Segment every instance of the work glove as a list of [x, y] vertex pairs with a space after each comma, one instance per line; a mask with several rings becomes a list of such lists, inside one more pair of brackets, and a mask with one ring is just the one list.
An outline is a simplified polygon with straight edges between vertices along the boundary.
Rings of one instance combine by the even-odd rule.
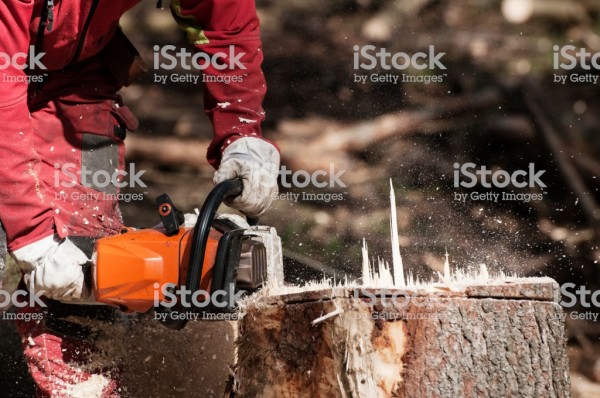
[[[227, 220], [232, 222], [238, 226], [244, 229], [249, 229], [250, 226], [245, 218], [237, 214], [223, 213], [225, 214], [217, 214], [215, 219], [222, 220]], [[196, 225], [199, 215], [195, 213], [184, 213], [184, 222], [183, 226], [185, 227], [192, 228]]]
[[60, 239], [56, 236], [49, 236], [12, 252], [11, 254], [23, 272], [25, 282], [31, 293], [44, 291], [44, 295], [49, 298], [62, 301], [82, 301], [88, 299], [91, 293], [84, 280], [83, 266], [91, 260], [69, 239]]
[[232, 200], [225, 200], [226, 204], [244, 213], [247, 217], [258, 218], [268, 211], [278, 194], [278, 178], [280, 159], [279, 151], [271, 144], [261, 139], [252, 137], [244, 137], [235, 141], [224, 150], [220, 166], [214, 175], [213, 181], [215, 185], [223, 181], [240, 177], [243, 181], [243, 193]]

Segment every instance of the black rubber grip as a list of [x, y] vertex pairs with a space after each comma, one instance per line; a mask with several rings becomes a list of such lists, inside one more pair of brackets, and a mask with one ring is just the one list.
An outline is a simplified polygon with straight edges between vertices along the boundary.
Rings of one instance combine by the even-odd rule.
[[243, 183], [241, 179], [235, 179], [222, 182], [216, 185], [207, 198], [202, 207], [193, 232], [192, 244], [190, 256], [190, 260], [186, 280], [186, 288], [194, 292], [198, 290], [200, 283], [202, 272], [206, 247], [213, 220], [219, 207], [225, 199], [239, 196], [243, 190]]

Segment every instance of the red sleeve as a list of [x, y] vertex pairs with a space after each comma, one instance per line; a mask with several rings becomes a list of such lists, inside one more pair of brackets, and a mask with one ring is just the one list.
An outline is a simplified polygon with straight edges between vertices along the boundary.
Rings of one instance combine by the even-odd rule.
[[[0, 120], [2, 124], [0, 132], [0, 160], [2, 164], [0, 171], [0, 220], [7, 236], [9, 250], [14, 250], [53, 233], [53, 214], [45, 199], [38, 173], [40, 164], [40, 160], [33, 146], [33, 131], [27, 104], [27, 87], [25, 72], [6, 61], [6, 56], [2, 56], [1, 63], [7, 67], [0, 71]], [[19, 52], [28, 53], [30, 41], [29, 28], [34, 1], [14, 1], [0, 2], [0, 53], [5, 54], [10, 57]]]
[[[254, 0], [174, 0], [171, 4], [173, 15], [182, 28], [188, 32], [188, 38], [195, 47], [211, 57], [219, 53], [226, 54], [222, 59], [226, 68], [219, 70], [212, 65], [205, 69], [203, 75], [205, 94], [204, 104], [206, 113], [211, 120], [214, 128], [214, 136], [207, 155], [208, 162], [216, 168], [221, 160], [222, 151], [231, 143], [244, 136], [262, 137], [261, 130], [261, 123], [264, 119], [262, 103], [266, 90], [266, 84], [261, 68], [263, 57], [260, 36], [259, 20], [257, 16]], [[220, 80], [216, 82], [206, 82], [210, 78]]]

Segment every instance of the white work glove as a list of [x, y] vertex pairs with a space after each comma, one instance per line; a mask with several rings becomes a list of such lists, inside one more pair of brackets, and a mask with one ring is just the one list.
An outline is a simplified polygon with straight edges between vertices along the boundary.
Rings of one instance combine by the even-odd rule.
[[[223, 213], [225, 214], [217, 214], [215, 219], [222, 220], [220, 219], [228, 220], [232, 222], [238, 226], [244, 229], [249, 229], [250, 226], [245, 218], [237, 214]], [[192, 228], [197, 224], [198, 214], [192, 213], [184, 213], [184, 222], [183, 226], [185, 227]]]
[[239, 215], [235, 214], [227, 213], [223, 213], [225, 214], [220, 214], [216, 216], [216, 219], [227, 220], [232, 222], [236, 225], [244, 229], [248, 229], [251, 227], [250, 226], [245, 218]]
[[52, 299], [64, 301], [80, 301], [88, 299], [91, 293], [84, 280], [84, 275], [82, 266], [91, 260], [69, 239], [60, 239], [56, 236], [49, 236], [12, 252], [13, 257], [23, 272], [25, 282], [29, 289], [37, 292], [44, 291], [45, 296]]
[[213, 183], [217, 184], [223, 181], [236, 178], [242, 178], [244, 187], [242, 194], [231, 201], [226, 201], [227, 205], [240, 211], [249, 217], [260, 217], [269, 210], [278, 193], [278, 179], [280, 159], [279, 153], [273, 145], [259, 138], [245, 137], [239, 139], [230, 145], [224, 150], [221, 163], [213, 178]]

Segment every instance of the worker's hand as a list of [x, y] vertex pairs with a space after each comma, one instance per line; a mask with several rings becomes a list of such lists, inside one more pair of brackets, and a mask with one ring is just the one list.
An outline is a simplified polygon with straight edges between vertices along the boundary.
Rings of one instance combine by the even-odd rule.
[[223, 181], [236, 178], [242, 178], [244, 187], [242, 194], [231, 201], [226, 201], [227, 205], [237, 209], [249, 217], [260, 217], [269, 210], [278, 193], [278, 178], [280, 158], [278, 150], [271, 144], [258, 138], [244, 137], [234, 142], [224, 150], [221, 163], [213, 178], [213, 182], [217, 184]]
[[64, 301], [82, 301], [88, 299], [90, 295], [90, 290], [86, 285], [82, 266], [91, 261], [74, 243], [67, 239], [60, 240], [57, 236], [49, 236], [12, 252], [13, 257], [23, 272], [25, 282], [29, 289], [36, 292], [45, 291], [44, 295], [52, 299]]

